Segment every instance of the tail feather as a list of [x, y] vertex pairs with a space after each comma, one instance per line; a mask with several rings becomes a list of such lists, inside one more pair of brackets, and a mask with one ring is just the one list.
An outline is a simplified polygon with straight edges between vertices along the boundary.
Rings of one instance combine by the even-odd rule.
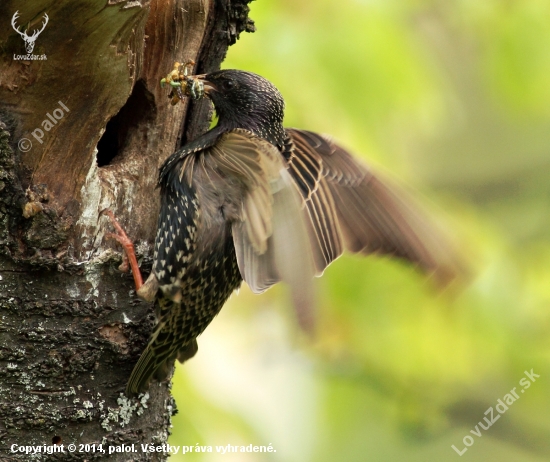
[[160, 365], [159, 358], [154, 353], [150, 345], [148, 345], [140, 357], [133, 370], [126, 386], [126, 395], [133, 396], [143, 392], [148, 388], [151, 377], [153, 376]]
[[150, 381], [153, 377], [160, 382], [165, 380], [173, 370], [175, 359], [182, 363], [191, 358], [197, 353], [198, 347], [196, 339], [185, 345], [177, 350], [165, 349], [163, 354], [155, 350], [155, 339], [153, 339], [146, 348], [140, 357], [133, 370], [126, 386], [126, 394], [129, 396], [134, 396], [144, 392], [148, 389]]

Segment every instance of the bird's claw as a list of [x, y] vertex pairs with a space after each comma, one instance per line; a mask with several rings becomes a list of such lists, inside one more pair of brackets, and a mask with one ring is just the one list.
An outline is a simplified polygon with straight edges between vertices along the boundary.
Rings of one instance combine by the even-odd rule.
[[[126, 253], [127, 252], [123, 252], [122, 257], [122, 263], [119, 265], [118, 270], [122, 272], [127, 273], [130, 269], [128, 257]], [[108, 239], [112, 239], [116, 240], [120, 243], [125, 247], [126, 242], [124, 241], [122, 237], [114, 233], [108, 233], [104, 235]]]
[[136, 287], [136, 291], [140, 289], [143, 284], [143, 281], [135, 253], [133, 242], [129, 238], [122, 227], [115, 218], [113, 213], [110, 209], [105, 209], [100, 213], [108, 216], [116, 231], [116, 233], [108, 233], [104, 236], [109, 239], [113, 239], [119, 242], [124, 247], [123, 260], [118, 269], [123, 272], [128, 272], [130, 266], [131, 267]]

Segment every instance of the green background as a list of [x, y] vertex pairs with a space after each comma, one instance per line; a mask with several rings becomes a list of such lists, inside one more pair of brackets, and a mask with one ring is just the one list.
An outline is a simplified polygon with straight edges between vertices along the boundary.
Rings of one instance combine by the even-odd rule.
[[[410, 266], [383, 258], [342, 256], [317, 281], [319, 328], [314, 340], [299, 331], [285, 287], [276, 287], [258, 297], [242, 286], [199, 340], [199, 354], [175, 372], [174, 393], [179, 410], [170, 440], [172, 445], [273, 445], [277, 453], [195, 454], [173, 456], [172, 461], [457, 461], [460, 457], [451, 447], [464, 448], [463, 438], [469, 434], [475, 442], [461, 458], [470, 461], [547, 461], [550, 456], [550, 213], [550, 3], [546, 0], [287, 0], [277, 1], [259, 0], [251, 5], [258, 32], [244, 35], [231, 49], [223, 67], [249, 70], [265, 76], [279, 88], [286, 100], [286, 125], [329, 133], [368, 163], [420, 191], [455, 238], [473, 271], [469, 281], [440, 293]], [[480, 438], [471, 433], [485, 413], [515, 387], [520, 397]], [[522, 394], [519, 382], [531, 368], [540, 377]]]

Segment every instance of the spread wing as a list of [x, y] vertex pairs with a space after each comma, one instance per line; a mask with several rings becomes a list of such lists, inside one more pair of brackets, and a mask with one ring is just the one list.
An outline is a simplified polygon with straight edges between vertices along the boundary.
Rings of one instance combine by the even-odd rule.
[[286, 167], [286, 162], [277, 148], [247, 131], [238, 129], [223, 135], [205, 156], [206, 167], [220, 173], [232, 184], [231, 190], [241, 190], [241, 195], [235, 193], [237, 210], [235, 216], [231, 217], [233, 238], [239, 267], [242, 277], [254, 292], [261, 293], [280, 280], [289, 284], [299, 321], [306, 329], [312, 326], [313, 278], [315, 273], [310, 242], [314, 237], [308, 225], [309, 220], [298, 191]]
[[411, 197], [355, 159], [346, 151], [328, 138], [311, 132], [293, 129], [287, 129], [288, 141], [284, 154], [287, 159], [289, 171], [298, 186], [306, 205], [315, 235], [313, 245], [317, 272], [321, 271], [347, 248], [350, 252], [387, 254], [406, 259], [417, 264], [426, 271], [432, 273], [444, 284], [456, 275], [458, 265], [455, 253], [436, 225]]

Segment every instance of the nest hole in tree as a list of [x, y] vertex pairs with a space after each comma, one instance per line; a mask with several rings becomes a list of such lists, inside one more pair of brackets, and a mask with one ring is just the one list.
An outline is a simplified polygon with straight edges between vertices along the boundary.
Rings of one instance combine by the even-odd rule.
[[144, 80], [138, 80], [135, 85], [130, 96], [124, 106], [120, 109], [118, 113], [111, 118], [106, 125], [105, 130], [97, 145], [97, 161], [98, 167], [104, 167], [110, 165], [116, 160], [120, 160], [123, 152], [129, 141], [133, 136], [140, 135], [146, 136], [146, 131], [150, 122], [154, 119], [156, 112], [156, 108], [153, 94], [147, 89]]

